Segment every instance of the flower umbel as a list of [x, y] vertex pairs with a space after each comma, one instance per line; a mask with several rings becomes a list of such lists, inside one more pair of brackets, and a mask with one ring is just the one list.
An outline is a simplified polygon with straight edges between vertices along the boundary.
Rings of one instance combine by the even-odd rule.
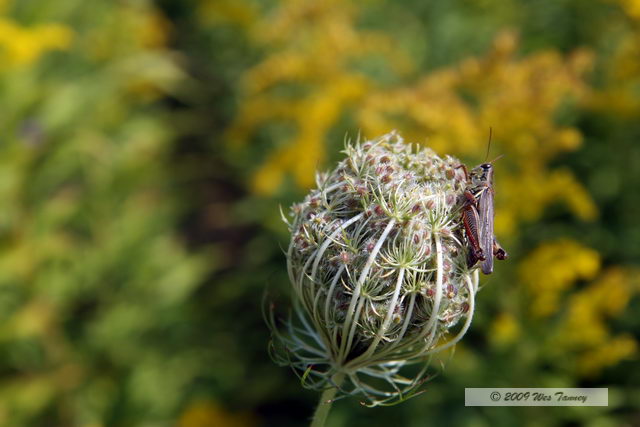
[[[477, 268], [467, 268], [467, 246], [462, 233], [461, 217], [462, 195], [468, 184], [457, 160], [451, 156], [439, 157], [431, 149], [405, 144], [397, 133], [393, 132], [375, 140], [346, 145], [345, 157], [332, 172], [317, 175], [317, 186], [302, 202], [291, 207], [291, 220], [284, 218], [292, 235], [287, 254], [288, 275], [295, 293], [294, 300], [295, 313], [283, 330], [278, 330], [273, 313], [268, 317], [274, 336], [273, 348], [276, 361], [291, 366], [301, 374], [304, 386], [315, 390], [337, 387], [340, 394], [360, 395], [371, 405], [388, 404], [403, 400], [415, 393], [426, 377], [426, 365], [406, 378], [400, 370], [408, 365], [426, 361], [432, 354], [452, 346], [461, 339], [471, 322], [478, 283]], [[344, 380], [340, 385], [335, 383], [336, 378]]]

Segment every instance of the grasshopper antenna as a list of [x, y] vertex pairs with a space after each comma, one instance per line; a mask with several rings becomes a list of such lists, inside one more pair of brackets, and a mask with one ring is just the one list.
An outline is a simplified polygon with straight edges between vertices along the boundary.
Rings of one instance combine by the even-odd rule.
[[486, 164], [486, 160], [488, 159], [488, 157], [490, 150], [491, 143], [492, 137], [492, 127], [490, 126], [489, 130], [489, 134], [487, 150], [484, 161]]
[[[491, 142], [492, 138], [492, 127], [490, 127], [489, 131], [489, 135], [487, 151], [486, 153], [485, 160], [484, 162], [487, 163], [488, 155], [489, 155]], [[489, 164], [493, 164], [496, 161], [504, 156], [504, 154], [501, 154], [492, 160], [493, 161], [488, 162]]]
[[488, 163], [492, 164], [496, 161], [505, 156], [505, 154], [501, 154], [499, 155], [490, 162]]

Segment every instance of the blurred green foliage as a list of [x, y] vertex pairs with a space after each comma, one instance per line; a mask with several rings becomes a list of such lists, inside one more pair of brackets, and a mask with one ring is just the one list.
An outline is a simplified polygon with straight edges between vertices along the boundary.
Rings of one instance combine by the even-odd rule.
[[[178, 88], [185, 75], [154, 33], [161, 30], [162, 16], [146, 4], [103, 1], [50, 3], [46, 8], [38, 2], [20, 2], [8, 6], [0, 26], [0, 33], [12, 26], [25, 37], [12, 36], [4, 39], [4, 58], [0, 84], [2, 95], [1, 119], [3, 129], [0, 162], [2, 212], [0, 218], [2, 249], [0, 255], [0, 357], [2, 369], [0, 421], [3, 425], [141, 425], [152, 420], [174, 420], [184, 398], [184, 387], [193, 383], [204, 369], [209, 343], [194, 346], [189, 342], [194, 292], [214, 263], [204, 255], [187, 254], [175, 225], [182, 209], [172, 189], [170, 156], [176, 135], [168, 109], [157, 102]], [[12, 49], [22, 54], [11, 62]]]
[[[495, 153], [508, 152], [496, 171], [500, 239], [513, 255], [510, 262], [499, 265], [478, 296], [476, 320], [442, 373], [427, 385], [425, 394], [393, 408], [367, 409], [345, 399], [334, 404], [331, 425], [565, 425], [634, 425], [640, 417], [638, 353], [640, 233], [640, 145], [640, 4], [634, 0], [497, 0], [324, 2], [228, 0], [0, 1], [0, 201], [0, 425], [305, 425], [318, 396], [302, 390], [294, 374], [271, 363], [266, 350], [269, 335], [260, 315], [264, 290], [286, 312], [288, 286], [282, 250], [289, 242], [277, 208], [304, 197], [314, 167], [327, 168], [337, 157], [344, 138], [390, 126], [476, 164], [483, 159], [487, 126], [495, 128]], [[464, 387], [512, 387], [609, 386], [609, 408], [464, 408]], [[549, 94], [537, 103], [536, 93]]]

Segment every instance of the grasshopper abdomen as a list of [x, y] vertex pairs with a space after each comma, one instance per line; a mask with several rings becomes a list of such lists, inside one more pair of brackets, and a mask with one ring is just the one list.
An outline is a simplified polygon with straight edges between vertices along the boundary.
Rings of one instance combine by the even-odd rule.
[[463, 207], [462, 219], [469, 246], [468, 267], [473, 267], [478, 261], [482, 261], [481, 268], [482, 272], [487, 275], [493, 273], [493, 257], [502, 260], [508, 258], [508, 254], [498, 243], [494, 234], [494, 200], [493, 177], [493, 166], [492, 162], [481, 164], [468, 173], [465, 166], [461, 165], [465, 172], [465, 176], [470, 184], [469, 188], [464, 192], [465, 199]]

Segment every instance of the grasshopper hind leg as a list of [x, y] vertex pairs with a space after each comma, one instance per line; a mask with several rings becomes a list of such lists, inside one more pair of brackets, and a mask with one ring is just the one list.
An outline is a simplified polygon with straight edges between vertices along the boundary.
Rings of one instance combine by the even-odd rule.
[[481, 248], [475, 249], [472, 247], [470, 247], [467, 253], [467, 266], [468, 268], [472, 268], [478, 261], [482, 261], [486, 260], [486, 258]]
[[494, 237], [493, 242], [493, 255], [499, 260], [504, 260], [508, 258], [508, 253], [505, 251]]

